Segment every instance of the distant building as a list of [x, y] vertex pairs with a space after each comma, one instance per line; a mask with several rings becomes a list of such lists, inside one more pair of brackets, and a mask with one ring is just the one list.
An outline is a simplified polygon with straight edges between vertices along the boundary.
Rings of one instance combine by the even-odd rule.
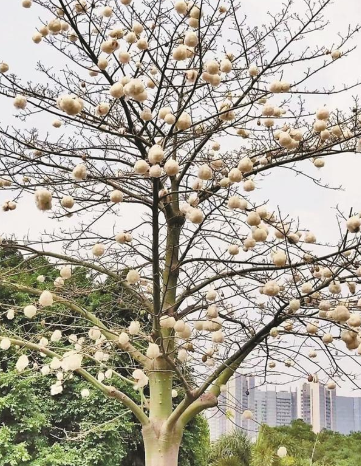
[[303, 420], [312, 426], [314, 432], [317, 433], [324, 429], [332, 430], [336, 430], [336, 391], [327, 389], [323, 384], [310, 382], [310, 384], [306, 383], [302, 384], [298, 389], [297, 396], [297, 417]]
[[361, 398], [346, 397], [342, 396], [337, 396], [336, 409], [336, 430], [341, 433], [346, 435], [352, 432], [356, 432], [361, 431]]
[[[294, 391], [261, 390], [255, 387], [255, 378], [246, 376], [236, 373], [227, 385], [227, 392], [220, 395], [218, 407], [207, 411], [210, 428], [211, 440], [215, 440], [223, 434], [232, 432], [236, 428], [240, 428], [251, 438], [255, 438], [261, 425], [266, 424], [272, 427], [290, 425], [292, 421], [298, 418], [311, 425], [314, 432], [317, 433], [324, 429], [337, 431], [343, 434], [361, 431], [361, 397], [350, 397], [336, 396], [336, 390], [330, 390], [321, 383], [303, 383]], [[253, 412], [253, 420], [243, 420], [242, 414], [247, 408]]]

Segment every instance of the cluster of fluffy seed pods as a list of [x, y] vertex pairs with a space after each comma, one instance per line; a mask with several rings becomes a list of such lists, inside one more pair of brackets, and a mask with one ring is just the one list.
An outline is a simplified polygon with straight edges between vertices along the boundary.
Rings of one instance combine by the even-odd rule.
[[43, 211], [50, 210], [52, 207], [52, 196], [51, 192], [44, 188], [40, 188], [36, 190], [35, 195], [35, 202], [38, 209]]
[[74, 95], [65, 95], [58, 97], [57, 102], [57, 104], [58, 108], [65, 112], [67, 115], [74, 116], [78, 114], [82, 111], [84, 107], [84, 103], [82, 99]]
[[289, 83], [285, 81], [275, 81], [270, 84], [269, 89], [270, 92], [275, 93], [289, 92], [289, 91], [291, 87], [290, 83]]
[[146, 91], [144, 83], [139, 79], [130, 79], [129, 82], [124, 85], [124, 94], [129, 97], [139, 102], [143, 102], [148, 99], [147, 91]]

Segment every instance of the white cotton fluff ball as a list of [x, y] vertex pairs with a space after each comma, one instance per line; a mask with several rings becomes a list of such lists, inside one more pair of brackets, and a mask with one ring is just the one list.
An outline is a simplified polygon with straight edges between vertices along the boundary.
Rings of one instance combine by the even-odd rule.
[[354, 327], [360, 327], [361, 325], [361, 317], [359, 314], [353, 313], [349, 315], [351, 316], [350, 317], [347, 322], [348, 325]]
[[302, 284], [301, 288], [301, 292], [305, 294], [308, 294], [312, 292], [313, 290], [312, 284], [308, 282], [307, 282], [303, 284]]
[[81, 354], [71, 351], [69, 352], [64, 354], [63, 358], [61, 362], [61, 366], [64, 371], [74, 371], [80, 369], [81, 367], [83, 357]]
[[36, 315], [37, 311], [36, 307], [33, 305], [29, 305], [24, 308], [24, 315], [28, 318], [32, 318]]
[[164, 152], [161, 146], [157, 144], [155, 145], [154, 145], [149, 149], [148, 156], [149, 162], [152, 164], [157, 164], [159, 163], [163, 160], [164, 156]]
[[118, 58], [120, 62], [121, 63], [126, 64], [130, 62], [131, 56], [128, 52], [124, 51], [120, 51], [122, 52], [119, 52]]
[[64, 281], [62, 277], [57, 277], [54, 281], [54, 283], [53, 281], [55, 287], [59, 287], [59, 288], [63, 286], [64, 286]]
[[9, 69], [9, 65], [3, 62], [0, 62], [0, 73], [2, 73], [2, 74], [7, 72]]
[[106, 102], [102, 102], [96, 107], [96, 111], [97, 115], [102, 116], [103, 116], [107, 115], [110, 109], [110, 105]]
[[228, 174], [228, 177], [231, 182], [234, 183], [242, 181], [243, 177], [242, 172], [237, 168], [232, 168]]
[[165, 315], [160, 317], [160, 326], [163, 328], [174, 328], [174, 327], [176, 323], [175, 318], [172, 316]]
[[140, 280], [140, 276], [138, 272], [139, 271], [133, 270], [129, 270], [129, 271], [127, 274], [126, 279], [129, 284], [134, 284], [139, 282]]
[[90, 391], [86, 388], [85, 388], [81, 390], [81, 396], [82, 398], [86, 398], [90, 396]]
[[253, 180], [246, 180], [243, 185], [243, 187], [244, 191], [249, 192], [253, 191], [255, 188], [255, 184]]
[[206, 300], [209, 301], [215, 301], [217, 297], [217, 291], [212, 288], [210, 288], [207, 292], [206, 296]]
[[95, 326], [95, 327], [90, 328], [88, 334], [89, 338], [95, 341], [99, 339], [101, 336], [101, 332], [99, 328]]
[[210, 180], [212, 177], [212, 171], [210, 167], [206, 164], [204, 164], [200, 166], [198, 170], [198, 178], [202, 180]]
[[45, 278], [44, 275], [40, 275], [37, 277], [37, 281], [40, 283], [44, 283], [45, 282]]
[[154, 178], [158, 178], [162, 176], [162, 167], [159, 165], [157, 164], [150, 167], [149, 172], [149, 176]]
[[228, 247], [228, 253], [233, 256], [238, 255], [240, 251], [239, 246], [233, 244]]
[[332, 60], [335, 60], [341, 57], [341, 51], [337, 49], [337, 50], [332, 51], [331, 56]]
[[67, 114], [71, 116], [74, 116], [78, 114], [82, 111], [84, 107], [84, 103], [82, 99], [76, 96], [72, 95], [64, 95], [57, 98], [57, 106], [63, 111]]
[[112, 7], [108, 6], [104, 7], [104, 8], [102, 12], [102, 15], [107, 18], [111, 17], [113, 13], [113, 11]]
[[189, 47], [195, 47], [198, 43], [198, 35], [193, 31], [187, 31], [184, 38], [184, 44]]
[[332, 316], [333, 320], [334, 320], [338, 322], [346, 322], [350, 317], [350, 313], [346, 306], [340, 305], [334, 309]]
[[39, 303], [40, 305], [45, 307], [47, 306], [51, 306], [53, 303], [53, 296], [51, 292], [47, 290], [44, 290], [41, 294], [39, 298]]
[[356, 233], [360, 230], [361, 220], [358, 216], [353, 216], [349, 218], [346, 223], [347, 230], [351, 233]]
[[276, 251], [272, 256], [273, 263], [278, 267], [284, 266], [285, 265], [287, 261], [287, 257], [284, 251]]
[[177, 46], [173, 51], [173, 53], [172, 55], [174, 60], [178, 61], [182, 61], [187, 59], [188, 55], [188, 50], [187, 46], [182, 44], [182, 45]]
[[212, 342], [218, 344], [224, 343], [225, 337], [222, 331], [221, 330], [217, 330], [219, 331], [213, 332], [212, 337]]
[[50, 369], [49, 365], [44, 365], [40, 370], [41, 374], [45, 376], [45, 375], [49, 375], [50, 371]]
[[57, 381], [55, 384], [51, 385], [50, 390], [50, 392], [51, 396], [55, 396], [63, 392], [63, 386], [61, 385], [61, 381]]
[[307, 333], [312, 334], [316, 334], [318, 331], [318, 326], [314, 323], [309, 323], [306, 325], [306, 329]]
[[84, 180], [87, 176], [87, 170], [85, 165], [83, 164], [78, 164], [72, 171], [72, 175], [75, 180], [79, 181]]
[[218, 310], [216, 305], [214, 304], [212, 305], [210, 305], [207, 309], [207, 317], [210, 318], [217, 318], [218, 316]]
[[182, 332], [178, 332], [176, 335], [177, 337], [182, 339], [185, 340], [189, 338], [190, 338], [191, 334], [192, 334], [192, 330], [190, 326], [189, 325], [185, 323], [184, 330], [183, 328]]
[[170, 107], [163, 107], [159, 110], [158, 114], [158, 118], [164, 120], [167, 115], [172, 113], [172, 108]]
[[292, 299], [289, 304], [289, 308], [294, 312], [298, 311], [300, 308], [300, 301], [297, 299]]
[[322, 131], [326, 130], [327, 126], [327, 122], [324, 120], [316, 120], [313, 126], [313, 130], [318, 133], [322, 132]]
[[11, 343], [10, 339], [5, 337], [6, 338], [2, 338], [0, 344], [0, 348], [3, 350], [8, 350], [10, 348], [11, 344]]
[[278, 448], [277, 452], [277, 456], [281, 458], [283, 458], [287, 456], [287, 449], [284, 447], [282, 446]]
[[180, 333], [182, 333], [184, 331], [185, 327], [185, 322], [182, 320], [177, 320], [175, 323], [173, 329], [174, 327], [175, 332]]
[[121, 345], [125, 345], [129, 343], [129, 337], [127, 333], [123, 332], [119, 335], [119, 336], [118, 340]]
[[123, 201], [123, 193], [119, 190], [115, 190], [110, 193], [110, 201], [115, 203], [119, 203]]
[[139, 334], [140, 330], [140, 325], [139, 321], [132, 321], [129, 326], [128, 330], [130, 335], [135, 335]]
[[98, 243], [94, 245], [92, 249], [92, 252], [94, 256], [99, 257], [103, 255], [105, 251], [105, 246], [102, 244]]
[[232, 62], [228, 59], [223, 59], [220, 64], [220, 71], [225, 73], [229, 73], [232, 71], [233, 65], [232, 67]]
[[165, 163], [164, 168], [165, 171], [168, 176], [174, 176], [178, 174], [179, 172], [179, 166], [178, 162], [172, 159], [170, 159]]
[[9, 309], [6, 315], [6, 318], [9, 320], [13, 320], [15, 316], [15, 312], [14, 309]]
[[180, 15], [184, 15], [186, 14], [188, 10], [188, 6], [186, 2], [182, 0], [180, 0], [175, 2], [174, 7], [177, 13], [182, 14]]
[[25, 96], [17, 94], [14, 99], [13, 102], [14, 107], [18, 109], [25, 109], [27, 105], [27, 100]]
[[263, 288], [263, 293], [268, 296], [277, 296], [280, 291], [280, 288], [278, 284], [274, 281], [268, 281]]
[[254, 64], [250, 66], [248, 70], [248, 74], [252, 77], [256, 77], [259, 73], [259, 71], [258, 67]]
[[327, 120], [329, 118], [330, 114], [329, 110], [325, 107], [318, 109], [316, 113], [316, 118], [319, 120]]
[[247, 217], [246, 222], [251, 226], [258, 226], [261, 222], [261, 218], [257, 212], [250, 212]]
[[60, 269], [60, 275], [64, 280], [69, 279], [71, 278], [72, 274], [71, 266], [65, 266]]
[[187, 212], [187, 216], [188, 220], [195, 224], [199, 224], [203, 222], [204, 216], [203, 212], [199, 209], [197, 208], [193, 208]]
[[52, 207], [52, 196], [51, 192], [44, 188], [41, 188], [36, 190], [35, 195], [35, 202], [38, 209], [42, 211], [50, 210]]
[[316, 238], [314, 234], [311, 232], [306, 232], [306, 235], [305, 233], [304, 239], [305, 243], [314, 243], [316, 242]]
[[27, 356], [24, 354], [18, 358], [15, 368], [16, 367], [17, 372], [22, 372], [29, 364], [29, 360]]
[[67, 208], [65, 209], [70, 209], [74, 206], [75, 202], [72, 196], [68, 195], [66, 195], [61, 199], [61, 203], [62, 207]]
[[333, 341], [333, 336], [331, 334], [327, 333], [323, 335], [322, 338], [323, 343], [328, 344], [332, 343]]
[[177, 358], [181, 363], [184, 363], [188, 358], [188, 354], [186, 350], [182, 348], [178, 351]]
[[62, 332], [59, 330], [55, 330], [52, 334], [50, 339], [51, 339], [52, 342], [59, 342], [61, 340], [62, 336]]
[[61, 365], [61, 362], [59, 358], [55, 357], [51, 360], [50, 365], [50, 369], [55, 370], [60, 369]]
[[116, 82], [118, 83], [113, 84], [110, 89], [109, 92], [111, 96], [115, 98], [119, 98], [123, 97], [124, 93], [124, 89], [122, 84], [120, 82]]
[[237, 168], [243, 173], [245, 173], [251, 171], [253, 167], [253, 163], [251, 159], [248, 157], [243, 157], [245, 158], [241, 159], [239, 163]]
[[140, 174], [143, 175], [148, 172], [149, 168], [150, 168], [147, 162], [143, 160], [139, 160], [135, 163], [134, 167], [134, 171], [136, 174]]
[[249, 410], [245, 410], [242, 414], [242, 418], [245, 420], [251, 420], [253, 419], [253, 415], [252, 411]]
[[137, 382], [134, 386], [135, 389], [137, 389], [145, 387], [148, 383], [148, 378], [142, 370], [138, 369], [136, 369], [133, 373], [132, 375], [133, 377]]
[[190, 115], [185, 112], [183, 112], [179, 117], [176, 123], [177, 130], [178, 129], [183, 131], [189, 129], [192, 125], [192, 121]]
[[159, 357], [160, 355], [160, 350], [158, 345], [154, 343], [149, 343], [149, 345], [146, 352], [146, 356], [151, 359], [155, 359]]

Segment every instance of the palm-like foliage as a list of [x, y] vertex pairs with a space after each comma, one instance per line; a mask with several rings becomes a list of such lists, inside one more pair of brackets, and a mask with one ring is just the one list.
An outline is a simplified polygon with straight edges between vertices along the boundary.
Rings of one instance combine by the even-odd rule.
[[235, 430], [232, 434], [221, 436], [219, 440], [215, 442], [212, 446], [210, 457], [210, 466], [250, 466], [251, 462], [251, 446], [249, 441], [241, 430]]

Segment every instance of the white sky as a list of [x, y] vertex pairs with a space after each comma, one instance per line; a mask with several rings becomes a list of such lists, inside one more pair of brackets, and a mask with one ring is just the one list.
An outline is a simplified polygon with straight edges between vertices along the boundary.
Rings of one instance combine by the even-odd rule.
[[[360, 181], [361, 165], [361, 154], [348, 154], [326, 159], [326, 165], [320, 172], [307, 161], [299, 166], [315, 176], [320, 176], [324, 182], [334, 186], [343, 185], [344, 191], [328, 191], [318, 187], [303, 177], [296, 177], [292, 172], [282, 169], [276, 170], [257, 186], [263, 187], [255, 195], [258, 200], [271, 200], [272, 207], [280, 206], [282, 211], [294, 217], [300, 216], [302, 226], [314, 231], [318, 238], [337, 239], [338, 232], [333, 208], [337, 205], [346, 212], [353, 206], [361, 211]], [[37, 60], [54, 64], [58, 58], [50, 55], [51, 49], [43, 44], [36, 45], [30, 40], [39, 22], [40, 9], [35, 4], [29, 11], [21, 7], [21, 0], [2, 0], [0, 39], [0, 60], [8, 63], [13, 71], [26, 80], [38, 80], [38, 75], [34, 70]], [[16, 211], [7, 214], [0, 210], [0, 233], [7, 234], [15, 233], [17, 237], [22, 237], [29, 232], [33, 238], [38, 236], [45, 228], [49, 231], [59, 227], [44, 214], [37, 210], [31, 196], [20, 202]], [[349, 23], [354, 24], [356, 19], [361, 17], [361, 0], [336, 0], [326, 11], [331, 24], [326, 33], [317, 34], [314, 38], [329, 47], [337, 43], [337, 31], [344, 31]], [[349, 57], [342, 58], [336, 66], [332, 67], [332, 72], [321, 74], [314, 86], [330, 87], [334, 84], [350, 83], [358, 79], [361, 74], [361, 70], [358, 50]], [[243, 9], [252, 24], [261, 24], [266, 21], [268, 8], [276, 12], [284, 2], [281, 0], [243, 0]], [[315, 110], [320, 106], [326, 104], [329, 109], [342, 108], [346, 109], [352, 106], [352, 94], [357, 95], [359, 91], [355, 90], [350, 94], [341, 94], [337, 96], [323, 96], [312, 101], [310, 110]], [[2, 126], [7, 125], [18, 124], [13, 115], [15, 114], [11, 102], [0, 99], [0, 122]], [[0, 192], [0, 204], [9, 199], [6, 192]], [[301, 7], [303, 0], [294, 0], [294, 8]], [[361, 35], [353, 42], [361, 46]], [[50, 127], [45, 129], [51, 134], [57, 131]], [[77, 219], [64, 219], [69, 225]], [[131, 212], [123, 211], [124, 217]]]

